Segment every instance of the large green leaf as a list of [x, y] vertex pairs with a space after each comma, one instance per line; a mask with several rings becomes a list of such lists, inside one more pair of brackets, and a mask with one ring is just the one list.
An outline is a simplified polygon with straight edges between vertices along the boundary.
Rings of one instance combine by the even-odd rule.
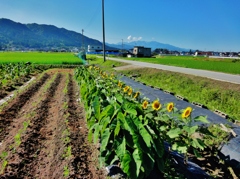
[[174, 138], [178, 137], [181, 133], [181, 129], [179, 128], [173, 128], [175, 129], [171, 129], [168, 133], [167, 131], [167, 134], [170, 138]]
[[117, 118], [121, 123], [121, 127], [127, 130], [129, 130], [129, 127], [126, 122], [124, 114], [122, 112], [118, 112]]
[[208, 119], [207, 121], [207, 116], [198, 116], [194, 118], [195, 121], [199, 121], [205, 123], [209, 123]]
[[88, 141], [91, 143], [93, 139], [93, 131], [91, 130], [89, 130], [88, 137]]
[[125, 101], [123, 105], [123, 107], [124, 111], [135, 116], [137, 115], [136, 106], [136, 105], [127, 101]]
[[118, 119], [117, 121], [117, 124], [115, 129], [114, 132], [114, 137], [118, 136], [119, 133], [121, 128], [121, 123]]
[[142, 164], [143, 169], [144, 167], [144, 172], [147, 177], [152, 170], [153, 170], [154, 164], [154, 160], [149, 153], [145, 153], [140, 151], [139, 152], [141, 156], [141, 160], [143, 161]]
[[142, 162], [143, 162], [141, 156], [141, 154], [139, 154], [139, 149], [135, 149], [132, 156], [133, 156], [133, 158], [136, 164], [136, 174], [138, 177], [140, 173], [140, 169], [142, 165]]
[[149, 149], [143, 139], [141, 135], [139, 134], [137, 134], [133, 133], [132, 135], [133, 141], [135, 146], [143, 151], [143, 152], [148, 153], [150, 152]]
[[139, 133], [140, 133], [143, 139], [147, 146], [148, 147], [150, 148], [151, 146], [152, 141], [153, 143], [152, 137], [148, 132], [143, 125], [138, 125], [142, 127], [139, 129]]
[[87, 127], [90, 129], [96, 122], [95, 117], [93, 115], [87, 122]]
[[134, 147], [134, 142], [132, 136], [129, 131], [125, 130], [123, 130], [124, 136], [125, 134], [126, 143], [128, 146], [129, 147], [133, 149]]
[[136, 171], [136, 164], [129, 151], [125, 151], [127, 152], [125, 153], [122, 161], [121, 162], [121, 167], [124, 173], [126, 173], [128, 177], [132, 179], [136, 179], [137, 178]]
[[151, 146], [152, 140], [152, 136], [149, 134], [147, 128], [146, 130], [144, 125], [143, 127], [143, 125], [139, 118], [137, 117], [133, 117], [132, 119], [134, 123], [136, 126], [137, 127], [138, 127], [139, 132], [147, 146], [148, 147], [150, 148]]
[[126, 141], [125, 137], [121, 138], [114, 139], [117, 140], [117, 144], [118, 144], [116, 147], [116, 151], [115, 151], [117, 155], [120, 159], [121, 161], [126, 151]]
[[102, 126], [101, 130], [101, 134], [102, 136], [105, 130], [108, 126], [110, 122], [110, 117], [107, 117], [105, 118], [104, 119], [101, 123], [102, 125], [100, 126]]
[[126, 112], [133, 115], [137, 115], [137, 111], [135, 109], [129, 108], [124, 110], [126, 111], [124, 112]]
[[108, 144], [111, 133], [108, 127], [104, 132], [101, 139], [101, 146], [100, 150], [102, 151], [106, 150], [106, 148]]
[[106, 155], [105, 156], [105, 163], [109, 165], [115, 160], [116, 160], [116, 156], [114, 151], [110, 150], [108, 150]]
[[180, 153], [187, 153], [188, 148], [187, 145], [180, 143], [176, 142], [178, 143], [174, 143], [172, 146], [172, 149], [178, 151]]
[[161, 158], [163, 157], [164, 153], [164, 144], [162, 140], [158, 138], [154, 138], [153, 141], [153, 146], [155, 150], [155, 152], [156, 152], [158, 157]]
[[95, 131], [94, 132], [94, 143], [96, 144], [98, 142], [99, 136], [99, 132], [100, 128], [99, 123], [96, 123], [94, 126]]
[[198, 126], [194, 126], [188, 127], [190, 126], [184, 126], [183, 129], [184, 130], [190, 135], [194, 133], [195, 133], [198, 128]]
[[121, 104], [122, 102], [123, 104], [123, 96], [120, 94], [116, 94], [115, 96], [117, 101]]
[[105, 117], [109, 117], [108, 116], [111, 118], [114, 113], [114, 107], [111, 105], [109, 105], [105, 108], [104, 109], [101, 113], [99, 119], [100, 120]]
[[101, 119], [100, 118], [100, 104], [99, 97], [97, 96], [95, 96], [93, 103], [94, 114], [97, 120]]
[[125, 119], [125, 123], [127, 126], [127, 130], [129, 130], [131, 134], [138, 133], [138, 129], [134, 122], [133, 123], [133, 119], [134, 117], [130, 115], [131, 116], [126, 116]]
[[196, 148], [198, 148], [202, 150], [204, 150], [205, 145], [204, 144], [200, 139], [193, 139], [192, 142], [192, 146]]

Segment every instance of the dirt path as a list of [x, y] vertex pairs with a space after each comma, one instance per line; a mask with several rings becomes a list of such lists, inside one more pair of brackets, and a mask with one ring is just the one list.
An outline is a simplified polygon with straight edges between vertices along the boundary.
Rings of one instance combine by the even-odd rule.
[[55, 69], [49, 71], [43, 75], [39, 79], [13, 100], [0, 112], [0, 178], [54, 178], [58, 179], [63, 178], [106, 178], [104, 171], [97, 169], [97, 152], [96, 147], [88, 143], [87, 138], [87, 130], [85, 122], [83, 107], [77, 102], [78, 96], [78, 89], [73, 77], [73, 70], [67, 69]]

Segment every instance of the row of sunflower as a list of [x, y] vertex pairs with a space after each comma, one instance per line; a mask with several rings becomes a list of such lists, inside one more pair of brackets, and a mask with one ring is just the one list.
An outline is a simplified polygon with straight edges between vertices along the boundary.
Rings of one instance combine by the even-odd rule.
[[100, 153], [100, 164], [105, 165], [118, 164], [124, 172], [131, 178], [143, 178], [149, 175], [155, 165], [164, 174], [168, 169], [165, 164], [169, 160], [164, 149], [164, 141], [169, 143], [173, 147], [169, 150], [175, 150], [185, 155], [187, 161], [187, 154], [190, 148], [193, 148], [195, 154], [198, 155], [198, 151], [204, 149], [205, 145], [202, 139], [194, 137], [194, 133], [203, 131], [198, 125], [193, 124], [197, 121], [208, 123], [206, 117], [202, 116], [191, 118], [192, 108], [189, 107], [179, 111], [171, 102], [165, 105], [160, 103], [159, 98], [151, 103], [146, 97], [142, 97], [141, 93], [126, 85], [113, 74], [108, 74], [104, 72], [98, 67], [88, 66], [90, 67], [80, 67], [75, 70], [75, 77], [80, 87], [81, 99], [85, 106], [87, 123], [89, 130], [89, 140], [95, 143], [101, 142]]

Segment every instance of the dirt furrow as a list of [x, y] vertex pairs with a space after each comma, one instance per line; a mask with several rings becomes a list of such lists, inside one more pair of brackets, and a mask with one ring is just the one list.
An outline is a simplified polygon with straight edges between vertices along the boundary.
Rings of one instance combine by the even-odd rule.
[[77, 99], [77, 86], [75, 82], [74, 83], [73, 78], [74, 77], [70, 76], [70, 80], [68, 88], [68, 95], [69, 99], [68, 104], [68, 111], [70, 115], [68, 119], [69, 119], [70, 136], [71, 140], [72, 151], [73, 159], [71, 164], [72, 166], [73, 171], [71, 173], [70, 178], [93, 179], [97, 179], [106, 178], [105, 174], [102, 170], [98, 170], [97, 167], [98, 165], [96, 161], [97, 160], [96, 147], [94, 152], [94, 150], [88, 142], [87, 138], [88, 132], [86, 126], [84, 110], [78, 103], [76, 99]]
[[[35, 83], [40, 85], [37, 87], [30, 87], [25, 91], [29, 91], [26, 94], [26, 101], [22, 93], [18, 95], [0, 114], [1, 119], [6, 119], [9, 121], [0, 123], [2, 126], [7, 125], [3, 132], [2, 143], [0, 140], [0, 179], [5, 178], [9, 178], [30, 179], [34, 178], [43, 179], [47, 178], [56, 179], [74, 178], [89, 179], [101, 179], [106, 178], [105, 171], [99, 169], [98, 164], [98, 154], [97, 147], [87, 141], [88, 130], [86, 125], [84, 108], [77, 100], [79, 97], [79, 88], [73, 78], [73, 69], [53, 69], [47, 71], [45, 75]], [[19, 102], [21, 104], [14, 104]], [[12, 111], [15, 109], [15, 113]]]
[[34, 168], [34, 178], [45, 178], [58, 179], [63, 178], [64, 166], [68, 165], [69, 161], [63, 159], [64, 154], [65, 144], [63, 133], [67, 128], [64, 117], [65, 113], [64, 105], [67, 101], [66, 96], [64, 93], [64, 89], [66, 86], [67, 74], [64, 74], [60, 84], [57, 89], [54, 97], [51, 101], [48, 118], [46, 120], [47, 123], [41, 130], [42, 133], [46, 133], [46, 138], [43, 142], [43, 147], [42, 147], [37, 159], [35, 162], [37, 163]]
[[33, 169], [38, 164], [35, 162], [38, 155], [41, 149], [43, 144], [43, 140], [47, 139], [46, 138], [46, 133], [42, 132], [42, 127], [46, 124], [46, 120], [49, 114], [50, 103], [52, 98], [53, 97], [60, 82], [61, 78], [61, 74], [58, 74], [56, 78], [52, 83], [48, 90], [44, 100], [42, 100], [37, 108], [37, 112], [36, 116], [32, 119], [31, 124], [28, 128], [24, 137], [23, 135], [22, 141], [17, 151], [13, 156], [11, 162], [10, 160], [7, 168], [7, 172], [1, 177], [10, 178], [34, 178], [34, 173]]
[[17, 116], [19, 111], [25, 104], [40, 88], [46, 81], [49, 77], [49, 75], [48, 74], [44, 74], [41, 78], [40, 80], [33, 84], [22, 93], [15, 99], [12, 101], [8, 107], [3, 109], [0, 114], [0, 141], [1, 141], [6, 137], [4, 136], [8, 135], [9, 129], [8, 127], [10, 126], [13, 120]]

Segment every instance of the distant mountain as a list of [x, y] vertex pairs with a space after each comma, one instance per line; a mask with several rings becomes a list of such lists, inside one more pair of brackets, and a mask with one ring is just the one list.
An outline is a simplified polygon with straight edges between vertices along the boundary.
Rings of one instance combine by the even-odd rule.
[[109, 46], [117, 48], [122, 49], [122, 47], [125, 49], [131, 49], [135, 46], [142, 46], [151, 48], [152, 51], [156, 49], [157, 48], [167, 49], [173, 51], [188, 51], [191, 49], [187, 49], [178, 47], [171, 45], [158, 42], [154, 41], [147, 42], [145, 41], [130, 41], [132, 42], [127, 42], [123, 43], [123, 46], [121, 42], [120, 42], [116, 44], [106, 44]]
[[52, 47], [57, 48], [72, 47], [76, 47], [80, 48], [82, 45], [82, 41], [84, 42], [86, 50], [88, 45], [103, 45], [100, 41], [83, 36], [79, 33], [62, 28], [57, 27], [52, 25], [40, 25], [35, 23], [29, 24], [23, 24], [15, 22], [11, 20], [2, 18], [0, 21], [0, 48], [9, 47], [17, 47], [22, 48], [20, 47], [29, 48], [50, 48]]

